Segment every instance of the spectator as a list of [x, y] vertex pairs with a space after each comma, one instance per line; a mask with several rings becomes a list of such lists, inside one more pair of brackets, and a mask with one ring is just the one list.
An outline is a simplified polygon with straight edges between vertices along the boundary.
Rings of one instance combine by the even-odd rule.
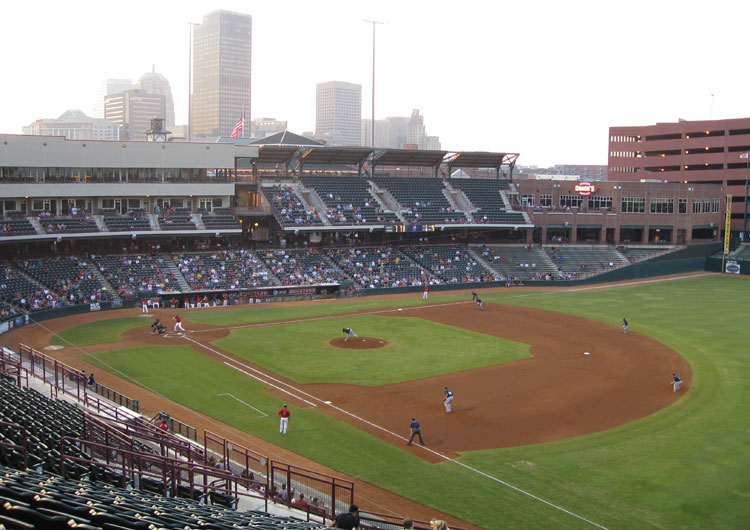
[[352, 530], [359, 527], [359, 510], [357, 505], [353, 504], [349, 507], [349, 511], [338, 514], [334, 519], [332, 527], [342, 529]]
[[431, 520], [430, 522], [431, 530], [449, 530], [449, 529], [446, 522], [442, 520]]
[[95, 379], [94, 374], [93, 372], [89, 374], [88, 379], [88, 386], [89, 390], [94, 391], [96, 383]]

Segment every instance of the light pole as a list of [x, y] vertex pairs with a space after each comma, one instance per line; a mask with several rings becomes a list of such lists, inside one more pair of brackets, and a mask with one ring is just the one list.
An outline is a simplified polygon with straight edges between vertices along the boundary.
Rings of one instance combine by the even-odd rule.
[[371, 20], [364, 20], [364, 21], [372, 24], [372, 106], [371, 129], [371, 134], [372, 160], [371, 165], [372, 177], [374, 177], [375, 139], [375, 79], [376, 35], [376, 25], [382, 25], [386, 22]]

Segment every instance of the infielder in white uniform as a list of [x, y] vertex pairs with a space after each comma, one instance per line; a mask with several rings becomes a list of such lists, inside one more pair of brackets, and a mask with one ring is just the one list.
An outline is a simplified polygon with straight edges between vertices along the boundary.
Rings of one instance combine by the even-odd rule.
[[445, 393], [444, 404], [446, 413], [450, 413], [452, 409], [451, 410], [451, 405], [454, 399], [454, 395], [452, 391], [447, 388], [449, 387], [444, 387], [444, 395]]

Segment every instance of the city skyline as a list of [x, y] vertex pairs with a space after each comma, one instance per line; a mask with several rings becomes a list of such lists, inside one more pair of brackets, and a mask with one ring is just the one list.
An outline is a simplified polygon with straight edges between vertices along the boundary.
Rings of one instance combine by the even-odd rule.
[[[0, 116], [0, 132], [14, 134], [36, 119], [56, 117], [73, 108], [91, 114], [91, 93], [104, 78], [137, 78], [153, 66], [169, 80], [174, 95], [176, 123], [187, 124], [187, 97], [189, 22], [197, 22], [216, 8], [253, 16], [252, 113], [247, 120], [269, 115], [288, 122], [289, 130], [299, 133], [315, 129], [315, 84], [334, 79], [362, 85], [362, 102], [371, 100], [372, 27], [365, 19], [388, 22], [377, 27], [376, 84], [376, 119], [407, 115], [417, 107], [429, 120], [429, 133], [439, 136], [443, 149], [520, 152], [519, 164], [545, 166], [556, 164], [607, 164], [608, 127], [691, 120], [750, 117], [750, 103], [746, 87], [750, 76], [742, 61], [744, 22], [750, 13], [749, 5], [720, 0], [707, 9], [686, 9], [685, 3], [633, 1], [624, 9], [592, 2], [491, 5], [470, 0], [458, 9], [449, 2], [382, 2], [371, 7], [356, 3], [333, 1], [320, 6], [291, 0], [282, 6], [230, 1], [209, 7], [197, 1], [147, 3], [134, 0], [132, 10], [115, 10], [102, 22], [102, 5], [87, 1], [75, 2], [79, 9], [57, 4], [47, 6], [41, 18], [33, 4], [10, 4], [0, 24], [0, 36], [7, 49], [17, 49], [4, 62], [6, 106]], [[31, 26], [38, 35], [53, 34], [64, 26], [67, 38], [58, 42], [27, 38]], [[125, 34], [139, 34], [137, 40], [112, 37]], [[370, 118], [369, 105], [364, 105], [362, 118]]]

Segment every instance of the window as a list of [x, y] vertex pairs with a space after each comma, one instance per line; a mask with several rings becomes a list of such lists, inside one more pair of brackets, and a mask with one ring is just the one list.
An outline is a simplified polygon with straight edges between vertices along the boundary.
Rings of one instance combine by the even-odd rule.
[[534, 195], [532, 194], [524, 194], [522, 195], [521, 196], [521, 202], [522, 206], [534, 206]]
[[622, 213], [645, 213], [645, 197], [623, 197], [621, 203], [621, 209]]
[[681, 198], [679, 199], [678, 200], [678, 213], [681, 214], [686, 214], [687, 212], [687, 199]]
[[713, 208], [712, 212], [715, 213], [719, 213], [720, 211], [720, 199], [716, 198], [717, 199], [713, 199]]
[[567, 207], [574, 208], [580, 207], [583, 201], [583, 197], [579, 195], [560, 195], [560, 207]]
[[17, 211], [17, 201], [15, 200], [7, 200], [3, 201], [3, 206], [4, 212], [13, 212]]
[[32, 211], [50, 211], [51, 201], [48, 199], [36, 199], [32, 201]]
[[541, 193], [539, 202], [540, 206], [544, 207], [548, 207], [552, 206], [552, 195], [550, 194], [542, 194]]
[[131, 210], [134, 209], [140, 209], [141, 207], [141, 200], [139, 199], [128, 199], [127, 202], [127, 208]]
[[704, 199], [703, 202], [703, 213], [710, 213], [711, 211], [711, 199]]
[[669, 214], [674, 213], [674, 198], [652, 198], [650, 201], [650, 209], [651, 213], [656, 213]]
[[703, 202], [699, 199], [695, 199], [697, 200], [693, 200], [693, 214], [697, 214], [701, 213], [702, 209], [701, 207]]
[[612, 205], [612, 197], [602, 196], [593, 196], [588, 198], [588, 209], [593, 210], [611, 209]]

